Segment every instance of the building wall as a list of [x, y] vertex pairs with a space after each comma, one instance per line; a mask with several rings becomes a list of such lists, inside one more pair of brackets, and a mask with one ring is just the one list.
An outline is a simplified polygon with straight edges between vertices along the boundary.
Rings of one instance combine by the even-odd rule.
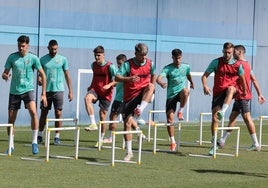
[[[10, 1], [0, 0], [0, 61], [2, 65], [2, 71], [6, 59], [9, 54], [17, 50], [16, 41], [19, 35], [26, 34], [31, 37], [30, 50], [40, 56], [47, 53], [47, 44], [50, 39], [56, 39], [59, 44], [59, 52], [68, 58], [72, 79], [75, 99], [69, 103], [66, 96], [63, 114], [67, 117], [77, 117], [77, 104], [79, 104], [79, 122], [85, 124], [89, 122], [84, 106], [83, 98], [92, 78], [91, 74], [81, 74], [81, 80], [79, 100], [77, 102], [78, 74], [78, 69], [90, 69], [90, 63], [94, 61], [92, 50], [98, 45], [103, 45], [105, 49], [106, 59], [115, 62], [115, 57], [120, 53], [125, 53], [129, 58], [134, 56], [134, 47], [137, 42], [145, 42], [149, 47], [149, 56], [156, 64], [157, 75], [165, 65], [172, 62], [170, 51], [175, 48], [180, 48], [183, 52], [183, 61], [191, 66], [191, 71], [197, 75], [202, 74], [211, 60], [221, 55], [223, 42], [230, 41], [236, 44], [244, 44], [247, 49], [247, 58], [251, 63], [252, 67], [265, 95], [267, 93], [265, 68], [265, 56], [267, 52], [268, 42], [266, 35], [268, 28], [266, 23], [268, 2], [264, 0], [205, 0], [201, 1], [193, 0], [108, 0], [97, 1], [93, 0], [48, 0], [44, 1], [30, 0], [8, 0]], [[191, 121], [197, 121], [201, 112], [209, 112], [211, 105], [211, 97], [203, 95], [203, 91], [200, 76], [194, 76], [195, 88], [191, 93], [189, 104], [185, 111], [185, 116]], [[156, 85], [156, 99], [153, 104], [149, 105], [144, 115], [145, 120], [149, 109], [165, 110], [166, 91]], [[0, 110], [0, 118], [2, 122], [7, 122], [7, 112], [9, 83], [2, 80], [0, 84], [3, 89]], [[255, 93], [252, 102], [252, 114], [254, 118], [268, 113], [268, 109], [266, 104], [259, 106]], [[29, 125], [29, 118], [27, 110], [20, 110], [16, 125]], [[156, 120], [165, 121], [165, 114], [155, 115]], [[96, 103], [96, 117], [98, 117], [98, 107]], [[208, 82], [212, 86], [212, 77]], [[53, 111], [49, 116], [53, 118]], [[38, 97], [41, 88], [38, 88]]]

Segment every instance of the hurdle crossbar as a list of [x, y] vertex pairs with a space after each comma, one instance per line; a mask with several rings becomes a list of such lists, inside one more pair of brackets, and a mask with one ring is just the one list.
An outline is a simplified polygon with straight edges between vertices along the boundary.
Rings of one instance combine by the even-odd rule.
[[11, 135], [13, 134], [13, 124], [0, 124], [0, 127], [7, 127], [8, 128], [9, 126], [9, 131], [8, 146], [9, 144], [8, 149], [8, 153], [6, 154], [5, 153], [1, 154], [0, 155], [5, 155], [11, 156], [12, 152], [11, 149], [12, 151], [11, 147], [12, 137]]
[[[50, 152], [50, 135], [51, 131], [55, 131], [59, 130], [64, 131], [70, 130], [74, 130], [76, 131], [75, 142], [75, 157], [74, 155], [73, 159], [78, 159], [79, 140], [80, 131], [80, 127], [76, 127], [78, 126], [74, 127], [66, 127], [52, 128], [48, 128], [47, 131], [47, 139], [46, 143], [47, 141], [46, 153], [46, 157], [45, 161], [48, 162], [49, 162]], [[55, 156], [58, 158], [70, 158], [72, 157], [60, 156]]]
[[268, 145], [266, 144], [267, 145], [263, 144], [262, 143], [262, 134], [263, 124], [263, 120], [266, 119], [267, 121], [268, 117], [268, 116], [260, 116], [259, 119], [259, 143], [260, 147], [267, 147]]

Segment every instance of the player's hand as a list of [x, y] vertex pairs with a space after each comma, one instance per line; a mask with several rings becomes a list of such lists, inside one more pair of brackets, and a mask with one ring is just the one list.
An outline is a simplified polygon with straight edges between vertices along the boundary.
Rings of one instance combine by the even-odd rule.
[[258, 101], [261, 105], [262, 104], [266, 101], [264, 97], [261, 95], [258, 97]]
[[4, 72], [3, 71], [2, 78], [3, 79], [6, 81], [8, 81], [11, 76], [12, 75]]
[[73, 95], [70, 91], [68, 95], [69, 102], [71, 102], [73, 99]]
[[43, 104], [44, 107], [47, 107], [47, 100], [46, 95], [41, 95], [41, 100]]
[[107, 90], [108, 89], [112, 86], [109, 84], [107, 84], [103, 86], [103, 89]]
[[211, 96], [212, 91], [211, 90], [209, 87], [205, 86], [204, 85], [203, 90], [205, 95], [207, 95]]
[[132, 76], [130, 77], [130, 81], [134, 82], [138, 82], [140, 79], [141, 78], [137, 75]]

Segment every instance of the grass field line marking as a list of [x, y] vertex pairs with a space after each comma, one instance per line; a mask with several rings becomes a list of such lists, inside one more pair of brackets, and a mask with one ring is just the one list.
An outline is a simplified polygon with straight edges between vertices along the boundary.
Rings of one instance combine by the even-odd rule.
[[[204, 155], [200, 154], [189, 154], [190, 157], [199, 157], [208, 158], [212, 158], [212, 156], [206, 155], [202, 154]], [[218, 153], [217, 152], [217, 154], [218, 154]]]
[[87, 165], [92, 165], [105, 166], [111, 166], [111, 163], [105, 163], [91, 162], [86, 162]]

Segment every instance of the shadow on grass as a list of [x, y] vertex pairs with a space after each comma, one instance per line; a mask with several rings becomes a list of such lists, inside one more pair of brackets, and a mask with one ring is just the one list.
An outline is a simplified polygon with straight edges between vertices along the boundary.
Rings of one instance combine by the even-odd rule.
[[194, 169], [192, 170], [198, 173], [213, 173], [226, 174], [235, 175], [250, 176], [264, 178], [268, 178], [268, 174], [260, 173], [247, 172], [237, 171], [233, 171], [221, 170], [217, 170], [201, 169]]

